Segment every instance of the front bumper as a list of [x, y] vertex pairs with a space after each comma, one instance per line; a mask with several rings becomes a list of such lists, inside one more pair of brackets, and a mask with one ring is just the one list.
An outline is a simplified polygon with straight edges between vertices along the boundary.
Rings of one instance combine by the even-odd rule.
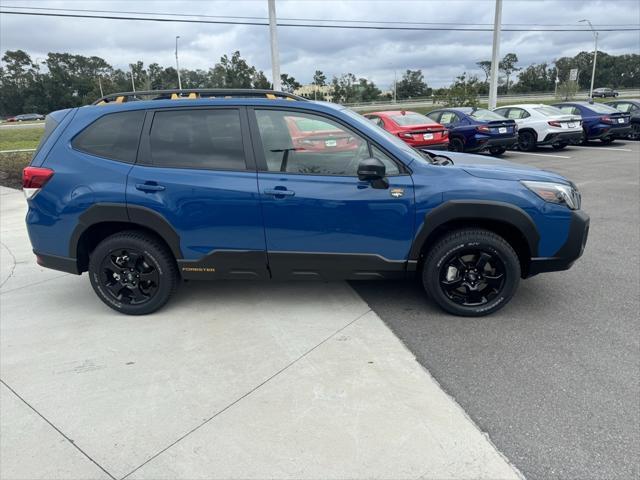
[[538, 145], [550, 145], [558, 143], [563, 143], [568, 144], [577, 143], [581, 142], [583, 133], [581, 129], [580, 131], [550, 133], [546, 135], [544, 139], [540, 142], [538, 142]]
[[532, 258], [525, 276], [530, 277], [539, 273], [555, 271], [560, 271], [569, 269], [578, 258], [583, 254], [586, 244], [588, 236], [590, 221], [589, 215], [580, 210], [572, 211], [572, 216], [567, 239], [565, 243], [553, 257], [536, 257]]

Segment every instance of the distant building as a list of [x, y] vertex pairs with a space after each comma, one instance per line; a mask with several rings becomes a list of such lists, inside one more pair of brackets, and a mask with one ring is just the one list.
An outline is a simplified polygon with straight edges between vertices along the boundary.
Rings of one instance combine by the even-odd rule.
[[312, 84], [308, 84], [302, 86], [294, 91], [294, 94], [313, 100], [315, 99], [319, 100], [332, 101], [331, 88], [330, 86], [319, 86]]

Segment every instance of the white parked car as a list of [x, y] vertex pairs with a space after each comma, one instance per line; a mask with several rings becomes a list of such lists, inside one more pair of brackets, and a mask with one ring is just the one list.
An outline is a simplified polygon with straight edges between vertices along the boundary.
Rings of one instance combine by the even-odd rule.
[[518, 148], [524, 151], [530, 151], [541, 145], [550, 145], [557, 150], [564, 148], [569, 144], [581, 142], [583, 133], [581, 117], [566, 113], [555, 107], [542, 104], [520, 104], [516, 105], [504, 106], [494, 109], [493, 111], [517, 122], [519, 135]]

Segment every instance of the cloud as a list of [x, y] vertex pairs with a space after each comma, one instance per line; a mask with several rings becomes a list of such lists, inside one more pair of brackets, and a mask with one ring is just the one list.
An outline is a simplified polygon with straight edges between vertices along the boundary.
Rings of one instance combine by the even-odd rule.
[[[191, 69], [212, 67], [222, 55], [239, 50], [249, 62], [270, 75], [271, 65], [268, 27], [255, 26], [113, 21], [105, 20], [0, 15], [0, 46], [3, 50], [24, 49], [35, 59], [43, 59], [48, 52], [66, 52], [100, 56], [116, 67], [125, 68], [130, 63], [141, 60], [146, 64], [155, 62], [168, 66], [174, 64], [175, 35], [180, 35], [180, 65]], [[430, 86], [448, 85], [462, 71], [481, 74], [474, 63], [491, 57], [492, 32], [420, 31], [366, 30], [280, 27], [278, 31], [280, 48], [281, 69], [304, 83], [309, 82], [315, 70], [323, 70], [328, 77], [348, 72], [373, 80], [383, 89], [393, 83], [394, 71], [399, 76], [405, 69], [422, 69]], [[637, 24], [640, 17], [640, 3], [636, 1], [566, 0], [527, 1], [507, 0], [503, 7], [503, 24], [540, 24], [572, 25], [586, 30], [578, 32], [502, 32], [500, 53], [516, 52], [522, 66], [543, 62], [593, 49], [593, 34], [577, 21], [586, 17], [596, 24]], [[277, 0], [278, 18], [315, 18], [337, 20], [379, 20], [405, 22], [425, 22], [453, 26], [474, 22], [493, 26], [494, 0], [448, 0], [445, 5], [442, 1], [329, 1]], [[104, 0], [99, 3], [31, 0], [29, 7], [78, 8], [138, 12], [267, 17], [267, 1], [135, 1]], [[640, 49], [640, 32], [601, 32], [598, 48], [612, 54], [637, 53]], [[14, 3], [18, 0], [3, 0], [4, 8]]]

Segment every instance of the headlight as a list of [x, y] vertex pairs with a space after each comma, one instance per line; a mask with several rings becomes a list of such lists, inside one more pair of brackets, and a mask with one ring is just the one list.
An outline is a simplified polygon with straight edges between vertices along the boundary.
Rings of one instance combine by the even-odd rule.
[[548, 182], [526, 181], [521, 181], [521, 183], [536, 194], [545, 201], [558, 204], [566, 204], [570, 209], [575, 210], [580, 209], [581, 203], [581, 195], [575, 186]]

